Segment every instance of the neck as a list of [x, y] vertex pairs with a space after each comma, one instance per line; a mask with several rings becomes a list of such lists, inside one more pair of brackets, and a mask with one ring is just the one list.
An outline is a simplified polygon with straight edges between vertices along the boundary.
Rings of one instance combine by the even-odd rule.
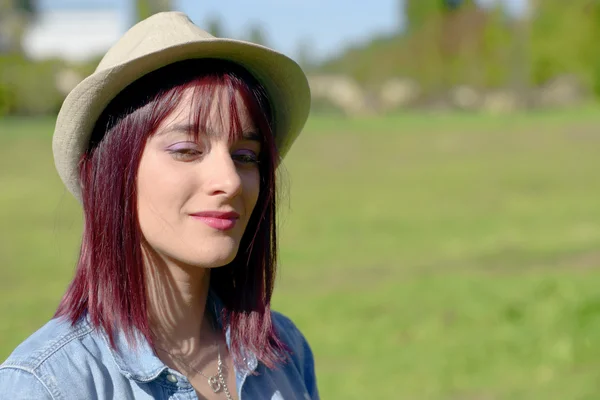
[[208, 318], [205, 314], [205, 308], [208, 295], [210, 276], [210, 270], [202, 268], [184, 265], [168, 260], [153, 252], [145, 250], [146, 269], [149, 318], [155, 346], [168, 351], [177, 351], [192, 352], [200, 347], [203, 338], [207, 338], [213, 330]]

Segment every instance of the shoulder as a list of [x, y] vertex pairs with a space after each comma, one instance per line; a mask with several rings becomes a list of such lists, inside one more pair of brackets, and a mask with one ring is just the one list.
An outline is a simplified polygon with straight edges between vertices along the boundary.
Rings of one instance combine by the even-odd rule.
[[284, 315], [276, 311], [272, 311], [272, 318], [273, 324], [279, 337], [285, 344], [288, 348], [291, 360], [304, 379], [304, 383], [310, 398], [315, 399], [319, 398], [317, 387], [315, 368], [315, 362], [312, 349], [305, 336], [291, 319]]
[[282, 313], [273, 310], [271, 313], [272, 322], [279, 337], [292, 351], [303, 353], [306, 348], [310, 351], [310, 347], [304, 335], [292, 320]]
[[87, 322], [83, 321], [74, 325], [67, 321], [60, 319], [52, 319], [17, 346], [4, 363], [0, 365], [1, 369], [11, 366], [18, 366], [30, 370], [36, 370], [44, 363], [50, 361], [53, 355], [67, 347], [73, 347], [71, 343], [89, 334], [93, 329]]
[[74, 325], [61, 319], [52, 319], [21, 343], [0, 366], [0, 393], [6, 394], [10, 393], [13, 399], [29, 398], [52, 399], [61, 397], [57, 385], [61, 380], [74, 379], [73, 372], [82, 371], [77, 364], [87, 362], [86, 358], [90, 358], [95, 351], [94, 341], [88, 340], [93, 328], [84, 320]]

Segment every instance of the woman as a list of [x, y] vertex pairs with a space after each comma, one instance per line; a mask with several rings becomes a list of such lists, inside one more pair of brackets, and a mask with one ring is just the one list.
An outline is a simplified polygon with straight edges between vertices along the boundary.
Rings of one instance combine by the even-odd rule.
[[233, 40], [214, 38], [191, 23], [183, 13], [159, 13], [132, 27], [106, 54], [95, 73], [80, 83], [65, 100], [58, 117], [53, 140], [55, 165], [68, 190], [82, 202], [85, 222], [80, 256], [75, 275], [52, 320], [23, 342], [0, 367], [0, 398], [5, 399], [314, 399], [318, 398], [311, 348], [294, 324], [283, 315], [270, 311], [276, 260], [275, 170], [306, 122], [311, 97], [305, 76], [293, 60], [261, 46]]

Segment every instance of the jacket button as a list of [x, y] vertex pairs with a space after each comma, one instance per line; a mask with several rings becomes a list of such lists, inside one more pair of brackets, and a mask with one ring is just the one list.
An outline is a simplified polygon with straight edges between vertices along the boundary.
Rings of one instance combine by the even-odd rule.
[[177, 383], [177, 381], [178, 381], [176, 376], [172, 374], [168, 374], [166, 377], [168, 381], [173, 383]]

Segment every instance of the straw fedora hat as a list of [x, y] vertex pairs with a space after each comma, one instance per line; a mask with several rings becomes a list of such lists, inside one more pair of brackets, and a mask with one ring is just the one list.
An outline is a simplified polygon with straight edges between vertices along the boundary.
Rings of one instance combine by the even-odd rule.
[[131, 83], [150, 72], [177, 61], [195, 58], [217, 58], [235, 62], [250, 72], [264, 87], [270, 100], [273, 116], [273, 130], [277, 147], [282, 159], [286, 154], [302, 129], [308, 117], [310, 106], [310, 91], [306, 76], [297, 63], [285, 55], [260, 45], [244, 41], [214, 37], [192, 23], [188, 16], [180, 12], [163, 12], [154, 15], [138, 23], [128, 30], [116, 44], [106, 53], [93, 74], [82, 81], [68, 94], [58, 114], [52, 144], [55, 165], [61, 179], [71, 193], [81, 202], [81, 191], [78, 168], [80, 157], [87, 149], [95, 123], [105, 108], [114, 97]]

